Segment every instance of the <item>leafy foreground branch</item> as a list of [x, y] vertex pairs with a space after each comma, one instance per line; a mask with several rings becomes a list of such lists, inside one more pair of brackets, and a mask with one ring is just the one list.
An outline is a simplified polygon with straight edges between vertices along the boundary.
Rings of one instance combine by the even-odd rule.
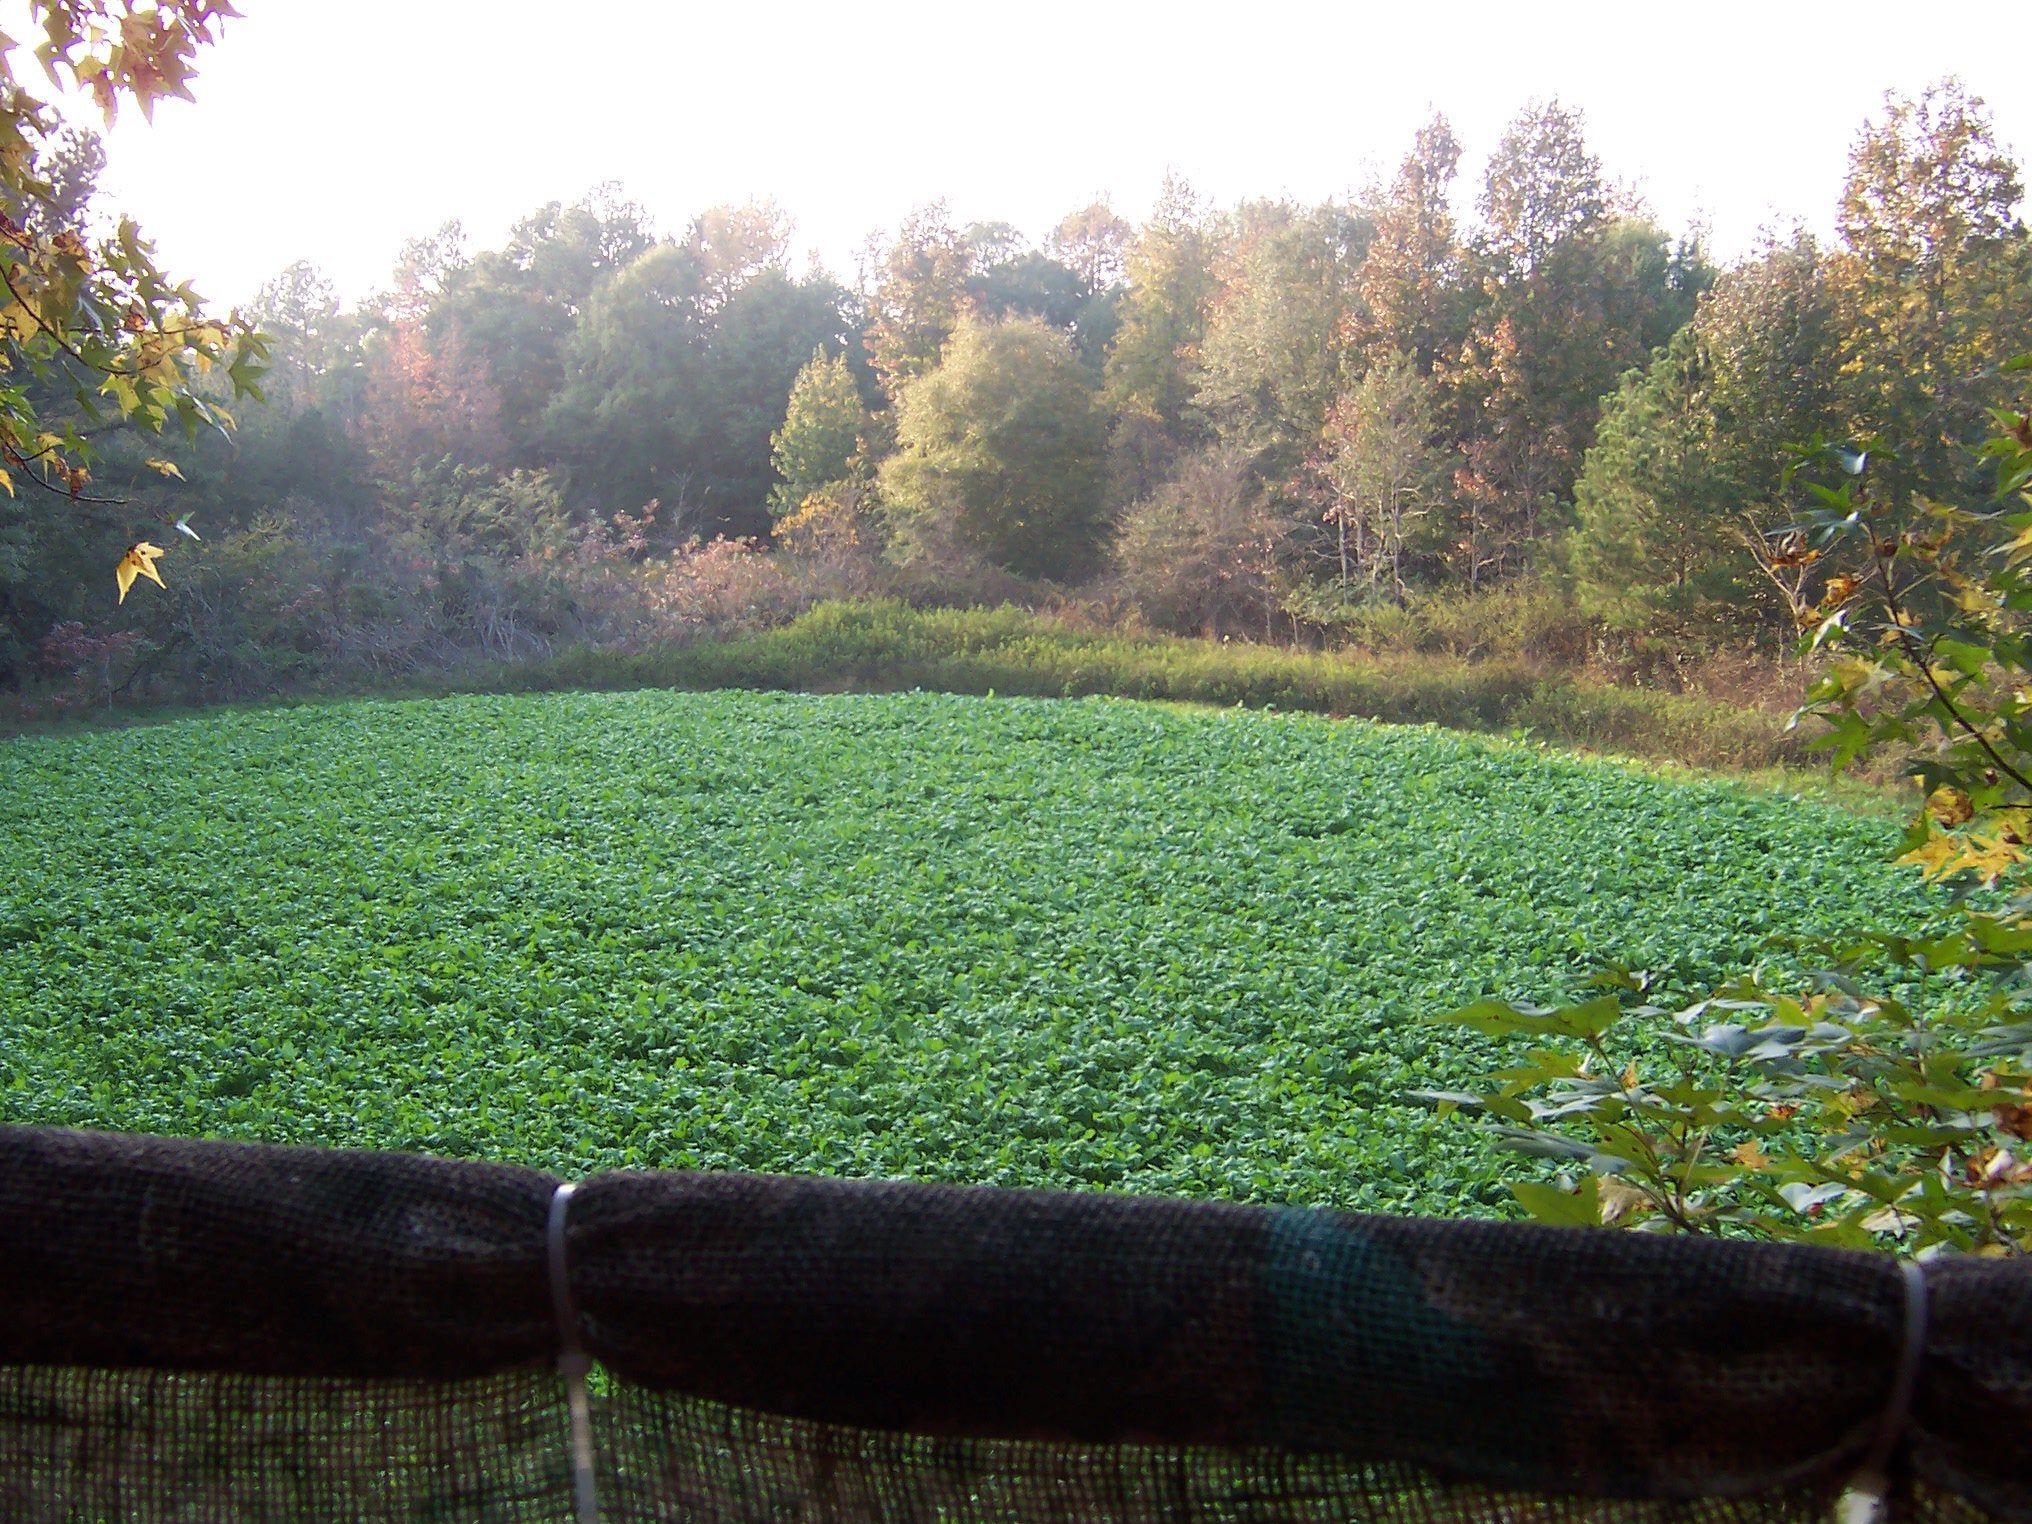
[[[122, 219], [111, 236], [92, 240], [79, 231], [49, 168], [60, 138], [55, 114], [15, 79], [12, 38], [0, 37], [0, 490], [13, 498], [25, 487], [54, 496], [63, 511], [155, 519], [195, 538], [187, 524], [168, 513], [90, 491], [99, 435], [122, 424], [159, 436], [173, 425], [192, 440], [204, 429], [230, 429], [232, 419], [215, 395], [256, 396], [267, 343], [242, 320], [208, 318], [198, 293], [164, 274], [132, 220]], [[236, 12], [222, 0], [32, 0], [27, 12], [39, 36], [32, 53], [52, 84], [85, 90], [111, 122], [123, 100], [149, 114], [162, 97], [189, 98], [195, 56]], [[164, 552], [136, 531], [115, 572], [122, 601], [138, 576], [162, 584], [155, 562]], [[170, 478], [181, 472], [167, 460], [148, 460], [147, 466]]]
[[1598, 976], [1593, 998], [1554, 1009], [1488, 999], [1439, 1019], [1489, 1036], [1530, 1040], [1525, 1058], [1473, 1091], [1420, 1093], [1443, 1110], [1479, 1112], [1507, 1146], [1562, 1165], [1559, 1180], [1517, 1179], [1509, 1188], [1543, 1222], [1806, 1240], [1911, 1253], [2026, 1254], [2032, 1243], [2032, 778], [2032, 574], [2032, 413], [1999, 412], [1984, 454], [1995, 467], [1995, 495], [1979, 510], [1919, 499], [1896, 505], [1874, 496], [1870, 455], [1815, 446], [1794, 468], [1812, 503], [1799, 526], [1810, 553], [1851, 569], [1830, 574], [1813, 641], [1836, 655], [1800, 711], [1829, 723], [1817, 744], [1839, 769], [1868, 752], [1900, 746], [1927, 794], [1899, 859], [1956, 888], [1953, 921], [1920, 938], [1876, 932], [1810, 950], [1823, 966], [1794, 992], [1751, 972], [1677, 1013], [1650, 1003], [1647, 976], [1617, 969]]

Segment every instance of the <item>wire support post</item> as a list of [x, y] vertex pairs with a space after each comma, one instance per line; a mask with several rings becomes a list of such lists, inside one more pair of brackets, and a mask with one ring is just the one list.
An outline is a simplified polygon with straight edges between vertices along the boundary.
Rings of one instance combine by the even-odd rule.
[[1904, 1298], [1902, 1336], [1891, 1388], [1871, 1448], [1850, 1482], [1840, 1506], [1840, 1524], [1881, 1524], [1889, 1485], [1889, 1461], [1909, 1421], [1928, 1334], [1928, 1294], [1924, 1265], [1908, 1260], [1900, 1263]]
[[557, 1366], [565, 1382], [571, 1431], [573, 1483], [576, 1524], [597, 1524], [598, 1516], [595, 1463], [587, 1380], [592, 1362], [579, 1337], [579, 1317], [570, 1287], [566, 1254], [566, 1229], [570, 1201], [576, 1189], [574, 1182], [561, 1183], [550, 1200], [547, 1227], [547, 1253], [549, 1281], [560, 1344]]

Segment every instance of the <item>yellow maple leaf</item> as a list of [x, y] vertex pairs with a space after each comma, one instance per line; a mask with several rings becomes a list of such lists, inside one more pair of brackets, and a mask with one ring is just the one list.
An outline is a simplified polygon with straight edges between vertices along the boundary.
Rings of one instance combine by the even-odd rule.
[[1928, 879], [1940, 877], [1949, 870], [1949, 865], [1957, 850], [1956, 841], [1937, 829], [1929, 819], [1926, 839], [1920, 844], [1896, 858], [1896, 863], [1920, 866]]
[[1958, 837], [1939, 831], [1929, 819], [1926, 840], [1895, 860], [1899, 863], [1920, 866], [1928, 880], [1938, 880], [1959, 872], [1973, 872], [1991, 884], [2017, 864], [2027, 861], [2027, 849], [2015, 830], [2008, 826], [1998, 833], [1974, 833]]
[[2028, 858], [2023, 842], [2016, 839], [2016, 833], [2008, 829], [2000, 833], [1971, 835], [1960, 843], [1961, 849], [1951, 866], [1955, 870], [1974, 872], [1988, 884], [1994, 884], [2007, 872]]
[[116, 566], [115, 573], [119, 591], [118, 602], [123, 603], [137, 577], [144, 577], [161, 587], [166, 587], [153, 563], [164, 554], [163, 549], [143, 540], [130, 546]]
[[1761, 1170], [1769, 1167], [1770, 1159], [1758, 1142], [1751, 1140], [1738, 1145], [1731, 1153], [1731, 1157], [1739, 1164], [1751, 1170]]

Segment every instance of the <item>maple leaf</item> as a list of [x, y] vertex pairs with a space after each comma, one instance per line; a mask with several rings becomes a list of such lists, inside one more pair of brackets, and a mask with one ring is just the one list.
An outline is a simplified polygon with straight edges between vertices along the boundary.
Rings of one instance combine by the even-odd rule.
[[1935, 827], [1929, 819], [1925, 841], [1895, 859], [1897, 863], [1919, 866], [1929, 879], [1939, 878], [1952, 870], [1952, 862], [1958, 851], [1958, 842]]
[[1928, 880], [1938, 880], [1959, 872], [1973, 872], [1986, 882], [1993, 884], [2016, 865], [2028, 859], [2023, 843], [2010, 828], [1996, 834], [1977, 833], [1964, 837], [1951, 836], [1940, 831], [1928, 820], [1926, 840], [1895, 860], [1899, 863], [1920, 866]]
[[161, 587], [167, 588], [153, 563], [164, 554], [163, 549], [143, 540], [130, 546], [116, 566], [115, 573], [119, 591], [118, 602], [123, 603], [137, 577], [144, 577]]
[[1954, 865], [1957, 869], [1975, 872], [1986, 884], [1994, 884], [2016, 865], [2025, 861], [2027, 855], [2021, 842], [2015, 838], [2015, 832], [2008, 830], [1994, 835], [1977, 835], [1969, 838]]

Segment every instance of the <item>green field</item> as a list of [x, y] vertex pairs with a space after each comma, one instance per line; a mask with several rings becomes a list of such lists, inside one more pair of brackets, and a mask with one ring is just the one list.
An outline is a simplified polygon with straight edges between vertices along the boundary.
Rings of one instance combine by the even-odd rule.
[[1472, 1131], [1403, 1099], [1409, 1088], [1458, 1084], [1489, 1065], [1492, 1049], [1418, 1018], [1487, 993], [1550, 996], [1575, 987], [1596, 955], [1670, 973], [1689, 996], [1778, 934], [1916, 917], [1925, 901], [1908, 874], [1886, 866], [1889, 826], [1721, 785], [1676, 784], [1446, 733], [1245, 712], [1185, 713], [1125, 702], [641, 692], [344, 705], [210, 714], [150, 728], [19, 740], [0, 751], [0, 1115], [9, 1121], [437, 1151], [583, 1172], [610, 1166], [705, 1167], [1124, 1189], [1437, 1213], [1502, 1209], [1496, 1158]]

